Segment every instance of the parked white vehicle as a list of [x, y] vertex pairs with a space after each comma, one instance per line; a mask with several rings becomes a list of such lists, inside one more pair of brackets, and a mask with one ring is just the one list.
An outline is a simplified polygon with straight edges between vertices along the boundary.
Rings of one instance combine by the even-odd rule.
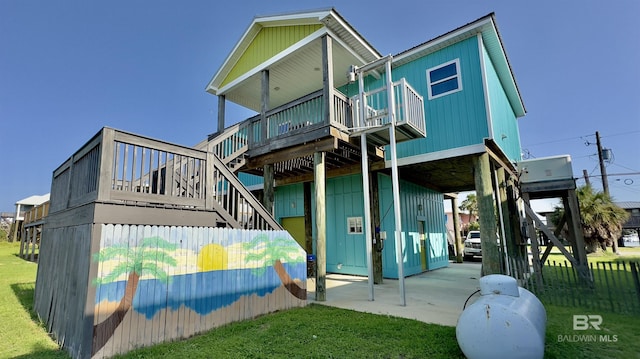
[[464, 242], [464, 259], [470, 259], [476, 256], [482, 256], [480, 231], [471, 231], [467, 234], [467, 238]]
[[625, 247], [636, 247], [640, 246], [640, 239], [638, 234], [636, 230], [630, 229], [624, 229], [623, 232], [622, 241], [622, 245]]

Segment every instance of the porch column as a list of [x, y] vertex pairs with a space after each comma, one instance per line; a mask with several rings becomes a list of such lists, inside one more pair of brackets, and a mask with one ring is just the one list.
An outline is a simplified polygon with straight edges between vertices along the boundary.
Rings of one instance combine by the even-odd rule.
[[497, 230], [496, 221], [494, 195], [492, 185], [492, 172], [488, 154], [484, 153], [481, 155], [473, 158], [475, 188], [477, 196], [480, 229], [481, 235], [482, 257], [483, 275], [496, 274], [502, 274], [500, 263], [500, 252], [497, 243], [497, 238], [496, 234]]
[[[267, 139], [268, 123], [266, 114], [269, 109], [269, 71], [264, 69], [261, 73], [261, 138], [260, 142], [264, 143]], [[263, 176], [264, 180], [263, 189], [263, 204], [269, 213], [273, 215], [274, 195], [274, 168], [273, 164], [267, 164], [263, 166]]]
[[217, 132], [220, 133], [224, 131], [225, 127], [225, 109], [226, 99], [225, 95], [218, 95], [218, 123]]
[[326, 125], [332, 123], [334, 119], [333, 102], [334, 93], [332, 52], [332, 38], [325, 34], [322, 38], [322, 48], [323, 94], [324, 101], [323, 103], [324, 121]]
[[326, 183], [325, 152], [314, 152], [314, 177], [316, 205], [316, 230], [317, 234], [316, 243], [316, 262], [317, 266], [316, 277], [316, 301], [326, 301], [326, 198], [325, 191]]
[[455, 246], [456, 252], [456, 263], [463, 263], [463, 254], [464, 249], [463, 247], [463, 243], [460, 232], [459, 210], [458, 206], [457, 197], [452, 197], [451, 199], [453, 227], [454, 231]]
[[266, 113], [269, 109], [269, 100], [270, 102], [269, 93], [269, 71], [265, 69], [261, 73], [261, 128], [260, 143], [265, 143], [267, 139], [268, 130], [268, 126]]

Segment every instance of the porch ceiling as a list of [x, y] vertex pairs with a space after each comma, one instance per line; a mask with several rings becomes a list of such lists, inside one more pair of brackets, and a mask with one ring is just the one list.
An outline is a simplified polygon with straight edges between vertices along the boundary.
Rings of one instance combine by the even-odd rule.
[[[253, 159], [240, 171], [261, 176], [263, 175], [263, 165], [269, 163], [274, 164], [274, 178], [280, 183], [293, 183], [313, 180], [314, 172], [314, 152], [307, 149], [313, 148], [313, 144], [305, 144], [305, 145], [292, 148], [281, 152], [275, 157], [269, 154], [260, 158]], [[361, 152], [359, 144], [333, 139], [331, 149], [322, 151], [325, 155], [325, 166], [328, 177], [351, 174], [360, 172], [361, 164]], [[372, 170], [384, 168], [383, 152], [378, 148], [372, 146], [369, 150], [369, 157], [372, 162]], [[324, 140], [317, 142], [319, 146], [325, 146], [323, 142], [329, 143]]]
[[422, 163], [399, 167], [400, 177], [420, 185], [445, 193], [467, 191], [472, 191], [475, 187], [472, 158], [478, 155], [463, 156]]
[[[318, 38], [298, 49], [291, 54], [268, 66], [269, 74], [269, 86], [270, 108], [274, 108], [323, 88], [322, 59], [322, 38]], [[226, 99], [247, 108], [260, 112], [261, 104], [261, 74], [259, 70], [237, 85], [225, 92]], [[339, 41], [333, 41], [333, 77], [334, 87], [340, 87], [348, 82], [347, 73], [350, 65], [363, 65], [362, 60], [360, 60]]]

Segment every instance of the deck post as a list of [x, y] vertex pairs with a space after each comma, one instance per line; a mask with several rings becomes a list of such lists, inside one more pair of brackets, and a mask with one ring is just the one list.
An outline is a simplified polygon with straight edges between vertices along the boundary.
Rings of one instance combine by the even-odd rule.
[[323, 104], [324, 120], [325, 124], [331, 124], [334, 120], [334, 112], [333, 108], [334, 96], [333, 71], [333, 64], [332, 60], [333, 56], [332, 43], [332, 38], [325, 34], [322, 38], [322, 44], [323, 88], [323, 96], [324, 100]]
[[261, 106], [260, 121], [261, 125], [260, 129], [261, 131], [259, 143], [264, 144], [268, 137], [268, 120], [266, 114], [269, 109], [269, 100], [270, 102], [269, 93], [269, 70], [264, 69], [261, 73]]
[[269, 214], [273, 215], [274, 203], [274, 164], [266, 164], [263, 168], [263, 172], [264, 180], [263, 189], [264, 193], [263, 198], [263, 204], [265, 208], [269, 213]]
[[376, 240], [372, 259], [374, 274], [374, 284], [382, 284], [383, 282], [382, 250], [383, 247], [381, 241], [379, 232], [380, 226], [379, 194], [379, 184], [377, 172], [373, 172], [370, 178], [371, 204], [371, 214], [373, 235]]
[[463, 253], [464, 249], [463, 247], [463, 243], [460, 232], [459, 210], [457, 201], [457, 197], [451, 197], [452, 214], [453, 218], [452, 219], [453, 223], [454, 235], [456, 254], [456, 263], [463, 263]]
[[502, 274], [500, 263], [500, 252], [497, 243], [497, 238], [496, 234], [497, 230], [495, 212], [495, 205], [492, 184], [492, 173], [489, 157], [489, 153], [485, 153], [473, 158], [475, 186], [477, 197], [481, 237], [483, 275], [498, 274]]
[[508, 243], [511, 237], [510, 231], [508, 231], [507, 224], [505, 219], [508, 213], [508, 209], [506, 203], [505, 173], [504, 168], [500, 167], [493, 171], [494, 175], [494, 187], [499, 224], [500, 227], [498, 229], [500, 234], [498, 239], [500, 244], [500, 250], [502, 251], [503, 267], [506, 275], [515, 275], [511, 271], [511, 262], [509, 259], [509, 252], [510, 254]]
[[305, 250], [308, 253], [313, 253], [313, 228], [312, 219], [311, 186], [311, 182], [304, 182], [303, 185], [304, 207], [305, 227]]
[[314, 177], [316, 205], [316, 230], [317, 234], [316, 245], [316, 263], [317, 267], [316, 274], [316, 301], [326, 301], [326, 198], [325, 191], [326, 183], [325, 152], [314, 152]]
[[218, 100], [218, 105], [217, 126], [217, 131], [218, 133], [222, 133], [224, 131], [225, 127], [225, 112], [226, 96], [224, 95], [219, 95], [217, 96]]
[[565, 214], [570, 236], [573, 240], [574, 248], [575, 251], [574, 256], [579, 264], [578, 268], [578, 272], [581, 273], [584, 279], [592, 280], [591, 275], [589, 270], [584, 238], [579, 209], [579, 204], [575, 190], [571, 189], [563, 198], [563, 203], [565, 207]]

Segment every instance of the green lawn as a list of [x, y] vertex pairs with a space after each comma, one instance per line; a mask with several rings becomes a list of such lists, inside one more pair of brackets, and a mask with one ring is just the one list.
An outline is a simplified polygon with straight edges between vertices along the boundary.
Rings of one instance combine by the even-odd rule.
[[[318, 305], [263, 316], [255, 320], [232, 324], [190, 339], [141, 349], [127, 354], [122, 358], [281, 358], [285, 357], [320, 358], [459, 358], [463, 357], [455, 338], [455, 328], [429, 324], [407, 319], [369, 314]], [[546, 306], [548, 317], [545, 358], [640, 358], [640, 342], [637, 338], [640, 331], [639, 318], [606, 313], [585, 312], [584, 309]], [[36, 266], [15, 256], [19, 249], [17, 244], [0, 243], [0, 358], [67, 358], [66, 354], [58, 350], [43, 328], [31, 314]], [[599, 314], [603, 316], [602, 331], [574, 331], [572, 319], [574, 314]], [[580, 342], [558, 341], [558, 336], [604, 333], [617, 342]]]

